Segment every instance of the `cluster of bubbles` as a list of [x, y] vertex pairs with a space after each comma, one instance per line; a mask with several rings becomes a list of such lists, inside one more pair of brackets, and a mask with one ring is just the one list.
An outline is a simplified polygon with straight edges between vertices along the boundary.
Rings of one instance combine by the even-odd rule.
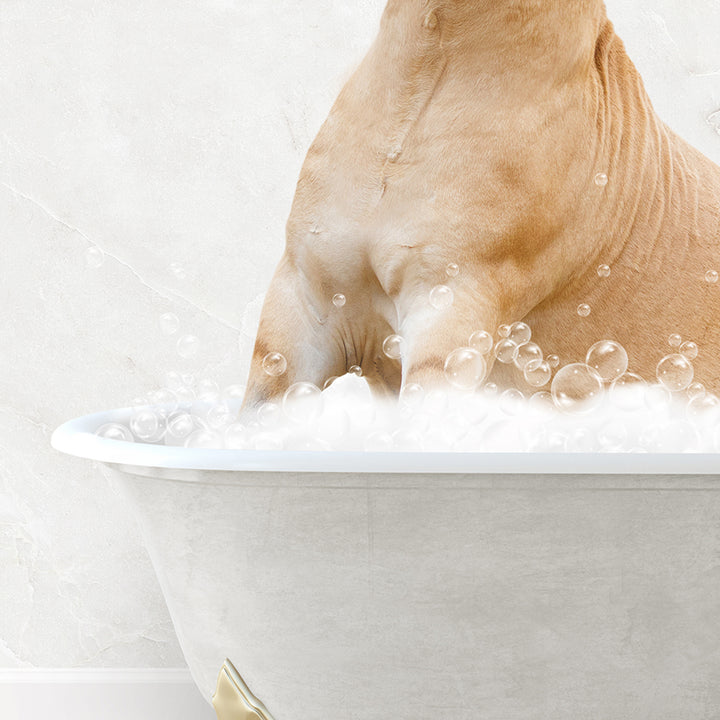
[[[628, 353], [614, 340], [599, 340], [588, 349], [584, 361], [561, 365], [557, 355], [544, 355], [525, 322], [500, 326], [494, 335], [481, 329], [471, 334], [466, 345], [449, 352], [444, 364], [444, 387], [425, 388], [416, 383], [405, 384], [397, 403], [381, 403], [371, 397], [359, 366], [349, 367], [347, 376], [329, 379], [323, 390], [309, 382], [292, 383], [279, 401], [268, 402], [251, 411], [239, 412], [245, 388], [235, 384], [221, 390], [213, 380], [175, 372], [167, 373], [165, 387], [135, 401], [127, 424], [112, 422], [104, 425], [96, 432], [108, 439], [200, 448], [268, 450], [315, 450], [499, 452], [645, 452], [720, 451], [720, 399], [695, 381], [692, 362], [699, 353], [698, 346], [674, 333], [668, 339], [670, 352], [659, 360], [652, 383], [629, 370]], [[520, 370], [527, 387], [501, 390], [486, 380], [489, 357]], [[270, 352], [261, 363], [268, 376], [279, 377], [287, 371], [287, 359], [279, 352]], [[394, 333], [385, 338], [382, 349], [387, 356], [401, 361], [406, 351], [406, 340]], [[174, 324], [164, 316], [168, 328]]]

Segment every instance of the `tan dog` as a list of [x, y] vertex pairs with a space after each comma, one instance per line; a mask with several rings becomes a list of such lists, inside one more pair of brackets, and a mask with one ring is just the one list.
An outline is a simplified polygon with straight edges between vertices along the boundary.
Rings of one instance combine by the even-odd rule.
[[[444, 358], [479, 328], [495, 333], [499, 324], [526, 319], [543, 351], [560, 355], [563, 363], [583, 360], [588, 347], [599, 339], [615, 339], [627, 348], [632, 369], [651, 380], [672, 332], [700, 344], [695, 378], [720, 391], [720, 286], [705, 281], [706, 271], [720, 269], [720, 169], [667, 128], [654, 113], [640, 77], [608, 20], [602, 0], [389, 0], [375, 44], [342, 91], [306, 157], [287, 227], [287, 245], [265, 300], [252, 362], [246, 407], [279, 396], [293, 381], [309, 381], [318, 385], [358, 364], [376, 394], [397, 394], [403, 382], [442, 383]], [[395, 331], [406, 339], [407, 351], [402, 364], [383, 355], [382, 340]], [[454, 304], [440, 311], [429, 303], [430, 289], [444, 283], [454, 291]], [[275, 378], [262, 371], [263, 357], [277, 351], [287, 358], [287, 372]], [[496, 364], [493, 378], [508, 383], [510, 366]], [[597, 276], [601, 263], [612, 267], [608, 279]], [[445, 274], [449, 262], [460, 266], [456, 278]], [[576, 309], [583, 303], [592, 308], [588, 317], [580, 317]], [[332, 304], [336, 292], [347, 297], [343, 307]]]

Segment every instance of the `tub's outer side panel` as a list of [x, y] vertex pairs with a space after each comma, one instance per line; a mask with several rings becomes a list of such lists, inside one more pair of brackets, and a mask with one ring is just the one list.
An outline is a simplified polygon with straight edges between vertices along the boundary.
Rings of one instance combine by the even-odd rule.
[[695, 720], [720, 717], [720, 492], [710, 489], [682, 489], [665, 479], [653, 486], [581, 489], [544, 482], [514, 487], [479, 479], [476, 487], [466, 480], [461, 487], [437, 486], [429, 478], [410, 487], [384, 486], [376, 477], [369, 488], [352, 476], [329, 478], [326, 488], [316, 481], [262, 484], [267, 473], [237, 486], [160, 481], [117, 473], [139, 517], [186, 656], [202, 692], [209, 698], [225, 656], [231, 659], [251, 689], [278, 720], [379, 720], [435, 720], [442, 715], [458, 720], [621, 720], [648, 716], [656, 720]]

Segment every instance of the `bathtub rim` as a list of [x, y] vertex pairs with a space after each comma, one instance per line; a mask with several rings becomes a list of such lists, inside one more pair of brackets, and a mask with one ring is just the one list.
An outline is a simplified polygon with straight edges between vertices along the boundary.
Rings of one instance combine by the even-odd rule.
[[134, 443], [103, 438], [95, 435], [95, 430], [104, 423], [126, 421], [133, 408], [121, 408], [88, 414], [67, 421], [54, 430], [51, 439], [51, 447], [63, 453], [108, 464], [132, 467], [202, 470], [267, 472], [320, 473], [464, 474], [529, 475], [720, 475], [720, 453], [542, 453], [532, 452], [498, 453], [317, 451], [273, 451], [189, 448], [146, 443]]

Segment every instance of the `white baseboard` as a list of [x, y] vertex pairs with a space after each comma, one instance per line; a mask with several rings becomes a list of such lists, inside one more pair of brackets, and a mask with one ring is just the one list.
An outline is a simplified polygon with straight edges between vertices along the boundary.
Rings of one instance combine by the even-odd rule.
[[5, 720], [129, 720], [213, 720], [217, 717], [208, 700], [204, 699], [193, 682], [189, 671], [184, 668], [88, 668], [66, 669], [22, 668], [0, 669], [0, 719]]

